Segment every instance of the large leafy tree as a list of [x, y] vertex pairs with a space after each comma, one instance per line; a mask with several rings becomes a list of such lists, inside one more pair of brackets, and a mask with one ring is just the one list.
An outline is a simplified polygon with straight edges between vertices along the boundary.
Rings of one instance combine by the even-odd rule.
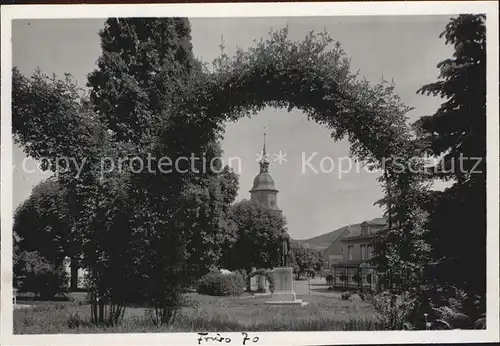
[[318, 270], [322, 267], [321, 260], [321, 252], [311, 248], [305, 247], [304, 244], [295, 243], [291, 245], [291, 265], [296, 269], [297, 274], [301, 275], [311, 270]]
[[186, 240], [189, 248], [187, 260], [188, 266], [194, 277], [200, 276], [208, 272], [211, 266], [215, 265], [227, 249], [236, 241], [237, 224], [230, 218], [231, 212], [230, 205], [236, 197], [238, 184], [236, 175], [226, 167], [221, 173], [204, 180], [203, 184], [192, 184], [184, 191], [181, 208], [184, 214], [181, 227], [190, 231]]
[[415, 124], [419, 134], [419, 144], [431, 155], [443, 157], [438, 165], [430, 170], [430, 178], [440, 178], [453, 181], [453, 185], [444, 191], [433, 193], [427, 203], [430, 214], [428, 226], [430, 230], [428, 240], [432, 245], [434, 259], [436, 263], [431, 277], [444, 287], [452, 285], [464, 289], [473, 299], [476, 294], [484, 295], [486, 282], [486, 89], [486, 31], [484, 15], [461, 15], [450, 20], [441, 36], [454, 47], [453, 56], [440, 62], [438, 66], [440, 72], [438, 81], [424, 86], [418, 92], [438, 96], [445, 99], [435, 114], [423, 117]]
[[[113, 213], [105, 213], [123, 199], [127, 180], [125, 174], [109, 173], [104, 180], [100, 174], [101, 157], [117, 157], [117, 152], [122, 152], [120, 145], [112, 142], [100, 120], [91, 109], [87, 96], [71, 79], [68, 74], [64, 80], [46, 76], [37, 70], [32, 77], [27, 78], [14, 68], [13, 73], [13, 124], [14, 140], [22, 145], [28, 155], [41, 161], [43, 169], [52, 170], [65, 197], [72, 234], [81, 246], [85, 261], [84, 265], [94, 271], [102, 272], [109, 267], [106, 262], [90, 262], [95, 258], [110, 258], [109, 249], [122, 249], [126, 236], [127, 229], [123, 228], [120, 237], [108, 237], [111, 227], [101, 227], [114, 224]], [[129, 278], [133, 272], [127, 265], [123, 260], [121, 265], [108, 270], [113, 274], [112, 287], [107, 287], [106, 295], [100, 297], [101, 313], [99, 317], [100, 321], [104, 322], [104, 307], [117, 292], [122, 292], [127, 285], [123, 285], [124, 277]], [[57, 217], [61, 217], [66, 208], [62, 208]], [[109, 318], [115, 315], [111, 308]], [[53, 223], [53, 220], [44, 220], [45, 223]], [[100, 247], [91, 247], [97, 243]]]
[[15, 245], [24, 252], [36, 251], [48, 261], [58, 266], [62, 265], [63, 259], [68, 256], [72, 259], [71, 270], [72, 270], [71, 283], [72, 289], [76, 288], [77, 279], [78, 259], [81, 252], [79, 238], [76, 233], [69, 211], [66, 192], [54, 178], [50, 178], [36, 185], [29, 198], [22, 203], [17, 209], [14, 216], [14, 224], [13, 231], [19, 238]]
[[243, 200], [233, 205], [230, 216], [231, 220], [236, 224], [237, 230], [236, 242], [225, 252], [222, 259], [222, 263], [227, 269], [234, 270], [244, 270], [248, 273], [252, 272], [253, 268], [272, 268], [278, 265], [280, 259], [279, 254], [279, 236], [283, 228], [286, 224], [286, 220], [281, 216], [274, 213], [269, 209], [249, 200]]
[[48, 179], [35, 186], [29, 198], [18, 207], [14, 216], [14, 225], [13, 230], [20, 238], [19, 245], [27, 251], [38, 251], [47, 259], [54, 262], [61, 263], [68, 252], [69, 244], [71, 240], [71, 223], [64, 193], [56, 181], [52, 179]]

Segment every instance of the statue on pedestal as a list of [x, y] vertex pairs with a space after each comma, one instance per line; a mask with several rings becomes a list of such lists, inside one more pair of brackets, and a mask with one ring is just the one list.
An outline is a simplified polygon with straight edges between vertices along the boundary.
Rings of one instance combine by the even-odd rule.
[[290, 241], [290, 237], [288, 233], [287, 232], [286, 228], [283, 228], [279, 237], [280, 245], [280, 263], [281, 267], [288, 267], [289, 265], [289, 259]]

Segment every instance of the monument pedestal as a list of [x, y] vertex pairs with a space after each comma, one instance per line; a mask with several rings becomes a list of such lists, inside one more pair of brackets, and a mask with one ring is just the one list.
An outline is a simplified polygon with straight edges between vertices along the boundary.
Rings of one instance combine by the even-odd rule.
[[308, 303], [303, 303], [301, 299], [296, 299], [296, 295], [293, 289], [293, 269], [289, 267], [277, 267], [270, 272], [273, 278], [274, 284], [274, 291], [270, 299], [271, 300], [266, 301], [266, 304], [279, 305], [305, 305]]

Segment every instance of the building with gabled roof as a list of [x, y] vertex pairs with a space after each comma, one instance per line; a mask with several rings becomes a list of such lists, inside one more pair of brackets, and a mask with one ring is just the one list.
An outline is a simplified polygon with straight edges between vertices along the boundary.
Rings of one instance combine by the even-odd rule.
[[369, 261], [373, 258], [374, 243], [377, 233], [388, 229], [388, 225], [385, 218], [377, 218], [372, 220], [348, 226], [343, 228], [344, 232], [325, 250], [323, 257], [324, 262], [328, 263], [329, 272], [333, 277], [333, 287], [348, 289], [363, 288], [369, 288], [375, 290], [378, 279], [376, 266]]

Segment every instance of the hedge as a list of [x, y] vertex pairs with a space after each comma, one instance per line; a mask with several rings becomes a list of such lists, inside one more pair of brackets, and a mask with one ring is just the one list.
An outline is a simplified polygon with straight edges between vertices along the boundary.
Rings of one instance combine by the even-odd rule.
[[245, 281], [242, 275], [238, 273], [224, 274], [217, 272], [210, 272], [204, 276], [198, 281], [197, 290], [199, 294], [215, 296], [220, 296], [241, 295], [244, 291], [245, 285]]

